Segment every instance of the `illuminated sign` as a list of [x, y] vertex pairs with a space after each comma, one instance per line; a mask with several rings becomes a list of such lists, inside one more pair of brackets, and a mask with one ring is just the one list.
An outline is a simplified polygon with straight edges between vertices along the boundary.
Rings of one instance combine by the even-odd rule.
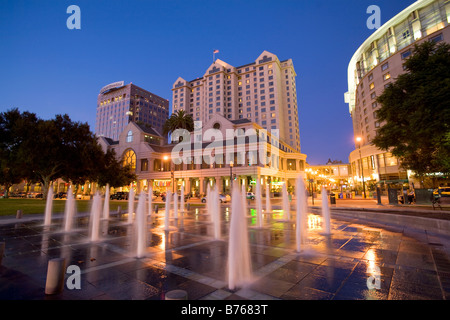
[[103, 87], [100, 91], [100, 94], [102, 94], [109, 90], [124, 86], [124, 81], [118, 81], [120, 82], [115, 82], [107, 85]]

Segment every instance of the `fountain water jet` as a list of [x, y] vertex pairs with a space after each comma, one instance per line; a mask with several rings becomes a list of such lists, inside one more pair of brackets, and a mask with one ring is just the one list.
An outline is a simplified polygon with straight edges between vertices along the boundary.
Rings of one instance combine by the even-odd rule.
[[256, 185], [255, 195], [256, 199], [256, 204], [257, 222], [257, 226], [258, 228], [262, 228], [263, 224], [262, 213], [262, 202], [261, 185], [260, 178], [257, 178]]
[[103, 211], [103, 219], [109, 219], [110, 215], [110, 209], [109, 205], [110, 191], [109, 184], [106, 184], [105, 198], [104, 202]]
[[153, 191], [151, 186], [149, 186], [148, 191], [148, 215], [151, 216], [152, 214], [152, 203]]
[[53, 186], [50, 186], [48, 192], [46, 202], [45, 212], [44, 223], [45, 226], [49, 226], [51, 223], [52, 214], [53, 198]]
[[[211, 212], [211, 202], [212, 204], [211, 198], [212, 196], [211, 187], [209, 183], [207, 183], [206, 200], [206, 214], [210, 214]], [[212, 219], [211, 215], [210, 218]]]
[[67, 193], [67, 197], [65, 206], [65, 210], [64, 214], [65, 218], [65, 224], [64, 231], [69, 233], [72, 229], [73, 222], [75, 213], [75, 200], [72, 189], [72, 186], [70, 186]]
[[247, 214], [247, 202], [246, 189], [244, 184], [242, 184], [241, 190], [241, 194], [243, 205], [243, 210], [245, 217]]
[[324, 186], [322, 189], [322, 214], [324, 225], [324, 234], [331, 234], [330, 214], [330, 210], [328, 202], [327, 190]]
[[176, 192], [172, 195], [174, 195], [173, 204], [173, 217], [176, 219], [178, 219], [178, 193]]
[[147, 213], [146, 206], [146, 194], [143, 192], [140, 193], [136, 213], [135, 225], [136, 245], [136, 254], [138, 258], [142, 258], [145, 254], [147, 245], [147, 218], [146, 211]]
[[290, 220], [290, 209], [289, 196], [287, 190], [287, 182], [285, 182], [282, 187], [282, 204], [284, 216], [285, 221], [286, 220]]
[[307, 200], [305, 184], [302, 176], [300, 174], [297, 179], [296, 186], [296, 251], [300, 252], [303, 245], [306, 243], [307, 229], [306, 219], [307, 215]]
[[183, 183], [181, 187], [181, 191], [180, 208], [181, 213], [182, 215], [185, 211], [185, 202], [184, 195], [185, 197], [184, 192], [184, 185]]
[[220, 239], [221, 234], [220, 229], [220, 204], [218, 187], [216, 185], [214, 188], [210, 190], [210, 196], [208, 200], [209, 204], [209, 209], [213, 223], [214, 235], [215, 240]]
[[101, 196], [98, 192], [94, 195], [90, 214], [89, 227], [90, 225], [90, 237], [92, 242], [99, 241], [100, 237], [100, 217], [102, 209]]
[[266, 184], [266, 213], [268, 213], [272, 211], [271, 205], [270, 194], [270, 184]]
[[172, 193], [169, 191], [168, 190], [166, 195], [165, 212], [165, 216], [164, 220], [165, 225], [164, 230], [168, 231], [170, 226], [169, 227], [170, 223], [169, 221], [170, 215], [170, 211], [171, 199]]
[[128, 200], [128, 223], [132, 223], [133, 219], [134, 207], [134, 190], [131, 186], [130, 188]]
[[228, 286], [232, 291], [237, 287], [243, 286], [251, 280], [251, 264], [246, 213], [244, 210], [245, 206], [245, 200], [243, 199], [243, 195], [238, 188], [233, 188], [232, 193], [231, 216], [229, 236], [228, 257]]

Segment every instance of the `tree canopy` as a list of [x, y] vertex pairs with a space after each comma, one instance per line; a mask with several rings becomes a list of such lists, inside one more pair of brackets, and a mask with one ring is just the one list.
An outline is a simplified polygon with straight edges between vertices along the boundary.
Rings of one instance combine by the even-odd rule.
[[[88, 123], [75, 122], [70, 119], [68, 115], [56, 115], [54, 119], [46, 120], [39, 119], [35, 114], [27, 112], [20, 113], [18, 109], [13, 109], [6, 112], [0, 113], [0, 182], [7, 190], [10, 186], [23, 180], [42, 183], [45, 195], [51, 182], [59, 178], [69, 181], [76, 185], [83, 184], [87, 181], [94, 182], [108, 183], [108, 178], [115, 181], [110, 184], [115, 186], [128, 184], [136, 178], [128, 169], [124, 168], [111, 151], [104, 153], [94, 134], [90, 130]], [[115, 168], [112, 173], [110, 167]]]
[[381, 106], [376, 118], [383, 124], [372, 141], [374, 145], [383, 150], [388, 150], [399, 159], [403, 168], [414, 171], [419, 177], [429, 173], [450, 173], [450, 45], [445, 43], [438, 45], [429, 41], [415, 46], [413, 53], [404, 63], [405, 73], [401, 74], [393, 83], [389, 85], [377, 99]]
[[169, 119], [167, 119], [163, 126], [163, 134], [166, 135], [170, 133], [171, 133], [177, 129], [185, 129], [191, 132], [194, 130], [194, 122], [191, 114], [186, 113], [184, 110], [178, 110], [171, 115]]

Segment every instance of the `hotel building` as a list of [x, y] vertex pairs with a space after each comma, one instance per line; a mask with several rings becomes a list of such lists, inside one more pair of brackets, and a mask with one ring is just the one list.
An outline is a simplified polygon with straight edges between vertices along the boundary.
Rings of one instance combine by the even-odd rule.
[[277, 56], [265, 50], [256, 60], [243, 66], [235, 67], [218, 59], [208, 67], [201, 77], [193, 80], [187, 81], [180, 77], [175, 82], [172, 89], [173, 95], [173, 111], [182, 110], [192, 115], [194, 120], [205, 123], [209, 121], [214, 114], [218, 114], [231, 121], [245, 119], [254, 122], [266, 130], [279, 129], [280, 140], [284, 142], [296, 152], [300, 152], [300, 141], [296, 84], [296, 73], [291, 59], [280, 61]]
[[136, 122], [149, 125], [155, 130], [161, 134], [162, 128], [169, 115], [169, 101], [137, 86], [131, 83], [126, 85], [122, 81], [109, 84], [101, 89], [97, 101], [97, 108], [95, 132], [96, 135], [118, 140], [120, 135], [129, 122]]
[[[201, 195], [206, 193], [207, 185], [217, 185], [221, 193], [230, 193], [232, 185], [244, 186], [248, 190], [255, 191], [256, 181], [260, 181], [265, 193], [265, 186], [269, 185], [270, 191], [275, 194], [280, 191], [283, 184], [287, 184], [289, 190], [293, 189], [298, 176], [305, 173], [306, 155], [300, 153], [300, 143], [295, 76], [292, 60], [279, 61], [275, 55], [265, 51], [253, 63], [235, 68], [218, 59], [209, 67], [203, 77], [188, 82], [179, 77], [173, 86], [173, 111], [183, 110], [193, 116], [195, 127], [194, 132], [187, 132], [180, 143], [168, 143], [156, 126], [149, 127], [135, 120], [121, 125], [119, 133], [113, 137], [104, 134], [98, 138], [104, 150], [111, 147], [125, 164], [130, 164], [137, 176], [134, 187], [136, 191], [147, 190], [151, 186], [153, 190], [162, 192], [180, 190], [183, 184], [186, 193]], [[103, 93], [99, 96], [99, 107], [111, 105], [110, 96], [117, 95], [127, 99], [127, 94], [119, 87]], [[137, 113], [138, 109], [130, 109], [134, 117]], [[183, 152], [174, 152], [183, 145]], [[173, 132], [173, 141], [179, 141]]]
[[[348, 68], [348, 91], [345, 95], [345, 100], [349, 105], [349, 111], [352, 118], [355, 141], [355, 150], [350, 153], [349, 160], [354, 181], [361, 186], [362, 176], [366, 182], [370, 181], [378, 183], [401, 183], [408, 182], [407, 172], [401, 168], [398, 161], [391, 153], [380, 150], [370, 142], [376, 136], [378, 128], [383, 125], [377, 119], [377, 111], [381, 108], [375, 99], [381, 95], [385, 88], [404, 72], [403, 62], [413, 53], [414, 45], [425, 41], [444, 42], [450, 42], [450, 1], [440, 0], [421, 0], [414, 3], [395, 16], [377, 30], [360, 46], [351, 59]], [[356, 137], [360, 137], [361, 141], [356, 143]]]

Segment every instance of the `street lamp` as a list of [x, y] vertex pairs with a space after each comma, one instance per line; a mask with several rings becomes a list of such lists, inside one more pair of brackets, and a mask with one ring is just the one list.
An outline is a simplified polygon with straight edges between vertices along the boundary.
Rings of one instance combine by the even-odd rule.
[[358, 142], [358, 146], [360, 158], [360, 168], [361, 172], [362, 180], [363, 187], [364, 199], [366, 199], [365, 182], [364, 179], [363, 166], [361, 152], [360, 146], [361, 147], [362, 138], [359, 136], [357, 137], [356, 138], [356, 142]]
[[[172, 165], [172, 163], [169, 164], [170, 168], [171, 175], [172, 187], [172, 193], [176, 192], [174, 190], [174, 171]], [[165, 155], [163, 158], [164, 161], [168, 161], [169, 160], [169, 156]]]
[[232, 174], [233, 165], [234, 165], [233, 161], [230, 161], [230, 189], [231, 189], [233, 185]]

